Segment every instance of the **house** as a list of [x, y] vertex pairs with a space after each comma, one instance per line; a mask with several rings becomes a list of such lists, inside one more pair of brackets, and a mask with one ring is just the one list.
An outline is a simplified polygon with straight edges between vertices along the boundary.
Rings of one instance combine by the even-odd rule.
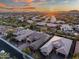
[[38, 18], [34, 19], [32, 20], [34, 21], [40, 21], [42, 19], [36, 19]]
[[39, 17], [37, 16], [35, 16], [30, 19], [35, 20], [37, 18], [35, 17]]
[[9, 15], [6, 15], [2, 17], [5, 19], [9, 18]]
[[33, 42], [40, 39], [43, 35], [43, 33], [39, 32], [35, 32], [33, 33], [27, 37], [27, 41], [29, 42]]
[[0, 25], [0, 35], [6, 36], [8, 34], [6, 32], [11, 29], [13, 28], [10, 26], [4, 26]]
[[40, 16], [38, 16], [32, 17], [32, 20], [35, 21], [40, 21], [42, 19], [37, 18]]
[[43, 19], [44, 19], [47, 17], [45, 16], [40, 17]]
[[22, 44], [17, 47], [18, 49], [22, 50], [28, 47], [29, 47], [29, 43], [27, 42], [26, 42]]
[[6, 26], [0, 26], [0, 33], [4, 33], [5, 29], [6, 31]]
[[17, 32], [13, 34], [17, 35], [15, 38], [16, 40], [21, 41], [25, 39], [26, 39], [26, 37], [33, 33], [33, 31], [28, 29], [26, 30], [17, 31]]
[[[56, 52], [66, 55], [64, 56], [68, 56], [68, 54], [69, 54], [72, 43], [72, 40], [65, 38], [57, 36], [54, 36], [53, 39], [57, 39], [57, 41], [58, 43], [53, 46], [57, 46], [56, 49], [57, 47]], [[55, 41], [54, 43], [56, 43]]]
[[77, 36], [79, 35], [79, 33], [75, 32], [74, 31], [74, 35]]
[[56, 20], [55, 16], [51, 16], [50, 21], [50, 23], [55, 23], [56, 21]]
[[46, 56], [50, 54], [54, 47], [53, 45], [53, 41], [57, 39], [52, 40], [54, 39], [52, 37], [47, 43], [40, 48], [41, 53]]
[[31, 34], [27, 37], [26, 38], [26, 42], [25, 42], [19, 46], [17, 47], [21, 50], [22, 50], [27, 47], [29, 47], [29, 46], [31, 43], [40, 39], [41, 36], [42, 38], [42, 33], [38, 32], [35, 32]]
[[67, 24], [63, 24], [63, 26], [62, 24], [60, 28], [61, 30], [62, 31], [66, 33], [74, 33], [73, 28], [73, 27]]
[[58, 24], [48, 23], [47, 23], [47, 26], [51, 28], [55, 28], [59, 25]]
[[34, 50], [36, 50], [40, 48], [45, 42], [49, 40], [50, 36], [47, 34], [45, 34], [43, 33], [39, 40], [35, 41], [34, 42], [30, 44], [30, 48]]
[[47, 24], [44, 22], [37, 22], [37, 26], [45, 26]]
[[40, 50], [42, 53], [42, 54], [46, 56], [50, 54], [54, 47], [53, 48], [52, 41], [48, 41], [47, 43], [40, 48]]
[[57, 20], [56, 23], [59, 24], [65, 24], [65, 21]]
[[79, 32], [79, 25], [75, 25], [74, 27], [75, 31]]
[[22, 22], [24, 21], [24, 17], [18, 17], [18, 20]]
[[49, 21], [50, 17], [46, 17], [44, 22], [51, 22]]
[[[56, 48], [56, 52], [63, 54], [66, 56], [68, 56], [72, 43], [72, 40], [65, 38], [57, 36], [55, 36], [49, 40], [45, 45], [40, 48], [40, 50], [42, 53], [42, 54], [46, 56], [50, 54], [53, 49]], [[49, 50], [50, 50], [50, 51], [49, 52]]]
[[43, 15], [44, 16], [39, 17], [43, 20], [47, 17]]
[[19, 27], [15, 28], [16, 33], [22, 30], [24, 30], [24, 27]]
[[32, 30], [28, 29], [18, 29], [14, 34], [18, 36], [19, 35], [26, 34], [24, 33], [29, 33], [34, 32]]
[[33, 20], [27, 20], [27, 23], [31, 24], [32, 22], [33, 24]]
[[0, 18], [4, 17], [2, 16], [4, 15], [0, 15]]

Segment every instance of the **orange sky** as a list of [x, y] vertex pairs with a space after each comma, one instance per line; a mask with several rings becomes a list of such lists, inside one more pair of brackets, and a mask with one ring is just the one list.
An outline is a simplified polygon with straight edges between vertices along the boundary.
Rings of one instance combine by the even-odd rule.
[[15, 2], [26, 2], [31, 3], [33, 1], [31, 0], [12, 0]]
[[0, 3], [0, 7], [6, 7], [6, 4], [2, 3]]
[[32, 11], [36, 9], [33, 7], [19, 7], [21, 8], [16, 7], [14, 8], [9, 9], [16, 12], [17, 10], [17, 12], [22, 11], [31, 11], [32, 9]]
[[8, 11], [6, 10], [15, 11], [28, 11], [26, 10], [31, 11], [39, 11], [44, 12], [42, 11], [47, 12], [58, 11], [62, 11], [75, 10], [79, 10], [79, 0], [0, 0], [0, 10], [4, 11], [2, 10]]

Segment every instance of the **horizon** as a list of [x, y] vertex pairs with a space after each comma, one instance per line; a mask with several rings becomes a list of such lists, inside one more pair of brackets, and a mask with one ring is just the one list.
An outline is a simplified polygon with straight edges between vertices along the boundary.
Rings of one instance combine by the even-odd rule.
[[76, 1], [72, 0], [59, 0], [61, 1], [57, 0], [0, 0], [0, 12], [26, 12], [33, 11], [46, 12], [50, 12], [63, 11], [75, 10], [79, 10], [78, 4], [79, 6], [79, 0], [74, 0]]

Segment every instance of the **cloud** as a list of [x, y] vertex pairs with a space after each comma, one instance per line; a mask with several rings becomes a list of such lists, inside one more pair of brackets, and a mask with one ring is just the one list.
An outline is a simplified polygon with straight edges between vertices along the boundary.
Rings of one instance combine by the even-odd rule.
[[69, 3], [71, 1], [67, 0], [64, 0], [63, 3]]
[[13, 0], [13, 2], [25, 2], [30, 3], [34, 0]]
[[3, 3], [0, 3], [0, 7], [6, 7], [7, 5]]
[[11, 0], [14, 2], [25, 2], [29, 3], [34, 2], [46, 2], [48, 0]]
[[33, 2], [44, 2], [48, 0], [46, 0], [33, 0]]

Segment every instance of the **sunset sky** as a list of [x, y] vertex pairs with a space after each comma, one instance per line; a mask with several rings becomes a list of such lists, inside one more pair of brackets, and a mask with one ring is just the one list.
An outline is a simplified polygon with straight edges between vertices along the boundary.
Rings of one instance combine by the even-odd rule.
[[11, 11], [15, 12], [18, 11], [16, 12], [21, 11], [62, 11], [75, 10], [79, 10], [79, 0], [0, 0], [0, 12], [4, 12]]

